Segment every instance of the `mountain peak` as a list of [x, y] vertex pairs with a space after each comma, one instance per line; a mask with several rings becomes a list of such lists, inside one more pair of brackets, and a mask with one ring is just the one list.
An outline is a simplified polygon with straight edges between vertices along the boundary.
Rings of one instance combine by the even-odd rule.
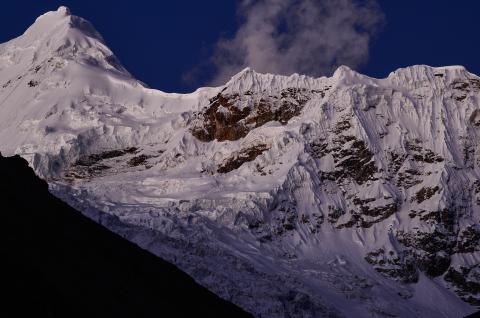
[[[12, 85], [17, 84], [28, 75], [30, 79], [26, 82], [45, 84], [51, 82], [54, 77], [56, 82], [60, 76], [65, 82], [67, 78], [87, 78], [101, 74], [92, 72], [92, 70], [106, 72], [110, 75], [114, 74], [130, 80], [132, 76], [123, 67], [110, 49], [106, 46], [102, 37], [90, 22], [80, 17], [71, 14], [67, 7], [62, 6], [55, 11], [51, 11], [39, 16], [31, 26], [20, 36], [6, 43], [0, 45], [0, 78], [4, 78]], [[8, 84], [2, 88], [7, 89]]]
[[64, 6], [60, 6], [57, 10], [56, 12], [63, 15], [67, 16], [71, 14], [70, 9], [68, 7]]
[[70, 11], [65, 7], [61, 7], [55, 11], [50, 11], [46, 13], [39, 16], [35, 21], [27, 30], [24, 35], [31, 35], [32, 39], [35, 36], [40, 36], [53, 30], [61, 26], [67, 26], [71, 23], [71, 18]]
[[335, 71], [333, 75], [334, 78], [341, 78], [352, 77], [358, 74], [358, 73], [353, 70], [349, 67], [345, 65], [340, 65]]
[[80, 17], [71, 14], [71, 12], [69, 8], [65, 6], [61, 6], [55, 11], [50, 11], [38, 17], [32, 25], [30, 26], [22, 37], [28, 37], [31, 42], [40, 39], [47, 39], [50, 41], [52, 37], [57, 39], [59, 36], [65, 38], [71, 29], [79, 31], [77, 35], [82, 35], [93, 38], [102, 42], [104, 42], [102, 37], [90, 22]]
[[257, 74], [252, 68], [248, 67], [245, 68], [236, 74], [232, 76], [230, 82], [233, 82], [241, 80], [255, 76], [255, 74]]
[[295, 86], [306, 88], [313, 88], [323, 87], [328, 80], [326, 77], [315, 78], [304, 75], [300, 75], [296, 73], [288, 76], [268, 73], [259, 73], [250, 67], [246, 67], [230, 79], [225, 86], [226, 88], [226, 93], [230, 92], [234, 92], [242, 94], [246, 92], [254, 92], [279, 91], [286, 88]]

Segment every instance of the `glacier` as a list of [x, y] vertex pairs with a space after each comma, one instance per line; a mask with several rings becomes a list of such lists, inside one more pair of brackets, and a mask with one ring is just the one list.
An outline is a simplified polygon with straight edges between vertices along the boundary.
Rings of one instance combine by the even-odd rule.
[[258, 73], [247, 67], [222, 87], [206, 87], [189, 94], [166, 93], [147, 87], [124, 68], [89, 21], [71, 14], [65, 6], [40, 16], [22, 36], [0, 45], [0, 150], [3, 155], [21, 155], [49, 184], [51, 192], [100, 224], [179, 267], [208, 289], [259, 317], [464, 317], [480, 307], [480, 144], [480, 78], [460, 66], [434, 67], [419, 65], [396, 70], [384, 79], [370, 78], [342, 65], [331, 77], [313, 78], [297, 74], [286, 76]]

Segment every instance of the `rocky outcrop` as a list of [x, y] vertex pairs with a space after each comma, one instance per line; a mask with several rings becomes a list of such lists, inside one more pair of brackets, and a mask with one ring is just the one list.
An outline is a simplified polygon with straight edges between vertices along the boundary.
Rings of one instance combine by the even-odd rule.
[[214, 140], [223, 141], [233, 141], [245, 137], [251, 130], [259, 127], [271, 121], [277, 121], [284, 125], [292, 118], [299, 115], [306, 103], [316, 94], [324, 94], [323, 92], [311, 90], [294, 88], [288, 88], [282, 90], [276, 94], [272, 94], [267, 96], [263, 94], [253, 93], [249, 91], [242, 95], [236, 94], [231, 94], [225, 95], [221, 92], [210, 100], [210, 105], [201, 112], [195, 115], [197, 118], [191, 131], [194, 136], [198, 139], [206, 142]]
[[148, 160], [160, 156], [158, 155], [164, 152], [158, 152], [154, 155], [139, 153], [142, 151], [136, 147], [129, 147], [129, 148], [109, 150], [97, 153], [82, 156], [75, 162], [64, 169], [62, 177], [65, 180], [72, 181], [84, 179], [88, 179], [102, 176], [117, 172], [120, 167], [122, 166], [126, 168], [131, 167], [137, 167], [150, 168]]
[[473, 266], [467, 266], [451, 267], [448, 271], [444, 276], [444, 280], [450, 283], [459, 296], [465, 301], [475, 306], [480, 307], [480, 269], [478, 264]]
[[250, 162], [254, 160], [265, 151], [268, 150], [268, 146], [265, 144], [258, 144], [242, 149], [231, 157], [228, 158], [218, 167], [217, 172], [220, 173], [227, 173], [237, 169], [247, 162]]
[[368, 263], [372, 265], [375, 270], [385, 276], [403, 283], [409, 284], [418, 282], [418, 270], [414, 259], [409, 252], [399, 254], [395, 251], [391, 250], [387, 252], [382, 248], [375, 251], [370, 252], [366, 254], [365, 259]]

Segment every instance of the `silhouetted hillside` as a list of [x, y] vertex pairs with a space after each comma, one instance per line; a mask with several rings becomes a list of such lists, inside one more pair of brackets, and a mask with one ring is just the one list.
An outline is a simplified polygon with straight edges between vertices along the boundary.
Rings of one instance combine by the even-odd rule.
[[188, 276], [172, 265], [143, 250], [85, 217], [49, 193], [45, 182], [36, 177], [25, 161], [19, 157], [4, 158], [0, 154], [0, 209], [1, 213], [0, 248], [2, 268], [0, 276], [1, 298], [0, 313], [1, 317], [141, 317], [244, 317], [251, 316], [234, 305], [223, 300], [197, 284]]

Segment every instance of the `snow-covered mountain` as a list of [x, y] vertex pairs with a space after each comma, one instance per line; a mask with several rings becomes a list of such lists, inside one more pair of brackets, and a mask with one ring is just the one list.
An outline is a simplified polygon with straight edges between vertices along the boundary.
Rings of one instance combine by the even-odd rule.
[[178, 317], [251, 318], [254, 317], [195, 283], [193, 279], [179, 269], [111, 232], [83, 215], [49, 193], [47, 183], [36, 176], [25, 160], [17, 156], [5, 158], [0, 155], [0, 181], [2, 230], [0, 234], [0, 249], [2, 256], [0, 316], [12, 318], [33, 317], [67, 318], [101, 317], [129, 318], [136, 317]]
[[170, 94], [147, 88], [124, 69], [91, 24], [62, 7], [40, 17], [23, 35], [0, 46], [0, 150], [4, 155], [21, 154], [49, 183], [53, 193], [101, 224], [180, 267], [212, 291], [259, 317], [461, 317], [475, 311], [480, 303], [480, 78], [460, 66], [444, 67], [415, 66], [397, 70], [384, 79], [373, 79], [341, 66], [332, 77], [314, 78], [295, 74], [288, 77], [243, 70], [222, 87], [202, 88], [190, 94]]

